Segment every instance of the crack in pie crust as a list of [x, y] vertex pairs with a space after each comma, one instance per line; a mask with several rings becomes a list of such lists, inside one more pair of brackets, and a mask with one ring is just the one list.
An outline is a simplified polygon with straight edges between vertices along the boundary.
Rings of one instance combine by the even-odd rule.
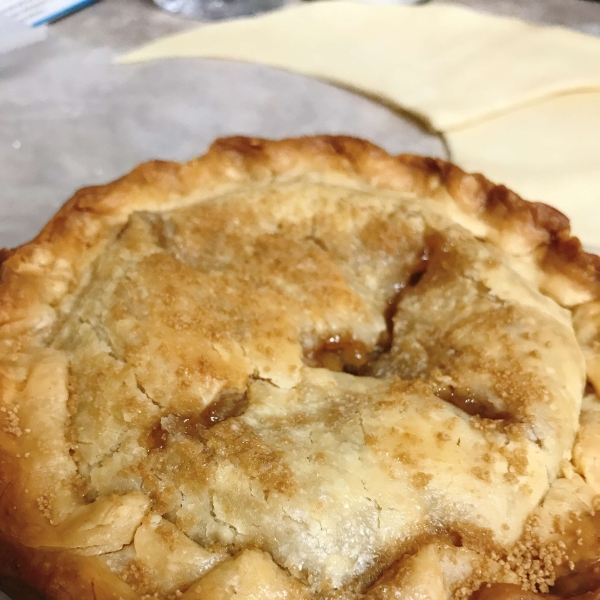
[[564, 215], [442, 161], [411, 156], [392, 157], [364, 140], [325, 136], [278, 142], [235, 137], [215, 142], [207, 155], [186, 164], [149, 162], [113, 184], [78, 191], [32, 242], [3, 255], [0, 290], [0, 567], [56, 600], [171, 598], [214, 600], [229, 598], [418, 598], [519, 597], [520, 588], [572, 597], [585, 592], [577, 577], [594, 581], [600, 528], [594, 509], [600, 508], [600, 403], [594, 392], [600, 383], [600, 262], [582, 250]]

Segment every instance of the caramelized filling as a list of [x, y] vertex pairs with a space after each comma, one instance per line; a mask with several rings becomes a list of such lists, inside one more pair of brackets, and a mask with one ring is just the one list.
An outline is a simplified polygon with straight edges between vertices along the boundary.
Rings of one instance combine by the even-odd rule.
[[478, 397], [468, 390], [464, 391], [458, 390], [453, 386], [437, 389], [436, 394], [441, 400], [452, 404], [471, 416], [478, 416], [484, 419], [499, 420], [508, 420], [512, 416], [507, 412], [498, 410], [490, 401]]
[[406, 282], [394, 284], [394, 293], [388, 300], [383, 314], [385, 321], [386, 329], [380, 336], [375, 346], [371, 348], [361, 341], [356, 339], [350, 334], [343, 335], [337, 334], [332, 335], [316, 346], [305, 352], [304, 359], [306, 364], [311, 367], [322, 368], [337, 372], [343, 372], [360, 376], [374, 376], [374, 365], [381, 356], [391, 350], [393, 342], [394, 318], [398, 309], [399, 304], [406, 289], [417, 285], [426, 271], [429, 255], [428, 250], [425, 249], [416, 267]]
[[148, 435], [147, 440], [147, 446], [149, 450], [162, 450], [166, 448], [171, 435], [184, 435], [188, 437], [198, 437], [201, 430], [205, 429], [204, 421], [200, 415], [180, 415], [172, 414], [163, 418], [157, 422]]
[[558, 572], [559, 576], [551, 589], [552, 593], [562, 598], [569, 598], [594, 591], [600, 596], [600, 513], [594, 512], [587, 514], [571, 516], [572, 523], [566, 531], [561, 530], [561, 539], [566, 546], [573, 570], [569, 572]]
[[159, 420], [150, 431], [147, 435], [146, 446], [151, 450], [162, 450], [167, 447], [168, 437], [168, 432], [162, 428], [162, 424]]
[[240, 416], [244, 413], [248, 405], [248, 398], [246, 393], [238, 390], [223, 390], [220, 395], [199, 414], [178, 415], [172, 414], [158, 421], [147, 435], [146, 445], [150, 450], [166, 448], [170, 434], [178, 434], [193, 438], [197, 438], [203, 431], [229, 418]]
[[305, 360], [309, 366], [328, 369], [337, 372], [345, 372], [357, 375], [362, 374], [364, 369], [370, 358], [371, 352], [367, 346], [362, 342], [354, 339], [350, 336], [332, 335], [315, 348], [306, 353]]
[[600, 558], [592, 561], [584, 561], [576, 565], [574, 571], [558, 578], [551, 590], [551, 592], [561, 598], [571, 598], [574, 596], [595, 592], [596, 597], [600, 598]]
[[246, 393], [238, 390], [223, 390], [216, 400], [215, 400], [204, 409], [200, 415], [200, 420], [204, 427], [208, 428], [213, 426], [220, 422], [232, 417], [237, 417], [242, 415], [245, 411], [248, 405], [248, 398]]

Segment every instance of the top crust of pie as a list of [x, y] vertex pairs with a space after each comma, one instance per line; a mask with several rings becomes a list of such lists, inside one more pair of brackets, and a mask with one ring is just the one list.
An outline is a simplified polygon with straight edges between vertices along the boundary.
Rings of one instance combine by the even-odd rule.
[[[441, 593], [463, 598], [483, 582], [519, 583], [541, 591], [553, 577], [552, 565], [525, 567], [487, 558], [513, 555], [543, 497], [553, 499], [568, 474], [590, 484], [600, 479], [586, 449], [596, 440], [578, 421], [585, 383], [600, 384], [598, 341], [600, 262], [571, 237], [567, 218], [544, 204], [526, 202], [512, 192], [442, 161], [405, 155], [394, 157], [360, 139], [324, 136], [278, 141], [243, 138], [219, 139], [205, 156], [185, 164], [149, 162], [112, 184], [80, 190], [31, 243], [4, 253], [0, 284], [0, 544], [7, 574], [17, 575], [54, 598], [226, 598], [234, 591], [240, 598], [329, 597], [352, 594], [384, 599], [395, 589], [420, 590], [419, 573], [438, 565], [425, 579]], [[586, 423], [595, 423], [595, 396], [590, 396]], [[405, 554], [412, 560], [389, 570]]]

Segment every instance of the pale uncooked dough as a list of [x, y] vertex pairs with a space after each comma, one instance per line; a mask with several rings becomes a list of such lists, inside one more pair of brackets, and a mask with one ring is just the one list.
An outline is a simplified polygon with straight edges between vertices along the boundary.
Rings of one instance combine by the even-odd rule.
[[257, 62], [318, 77], [361, 91], [418, 114], [436, 130], [447, 131], [537, 99], [570, 90], [600, 88], [600, 40], [567, 29], [536, 26], [514, 19], [488, 15], [453, 5], [436, 4], [421, 6], [373, 6], [350, 2], [320, 1], [298, 5], [261, 16], [204, 26], [149, 44], [122, 57], [120, 62], [127, 63], [174, 57], [204, 57]]
[[565, 95], [549, 99], [485, 121], [474, 126], [447, 134], [453, 160], [467, 170], [481, 172], [491, 179], [504, 184], [531, 200], [540, 200], [556, 207], [571, 218], [573, 232], [588, 246], [600, 248], [600, 92]]

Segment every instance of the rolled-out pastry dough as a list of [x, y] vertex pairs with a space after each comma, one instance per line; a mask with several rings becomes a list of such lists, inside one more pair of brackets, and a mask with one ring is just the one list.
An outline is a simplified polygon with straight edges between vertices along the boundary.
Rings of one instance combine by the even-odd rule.
[[530, 200], [538, 200], [551, 204], [570, 217], [574, 234], [590, 247], [600, 248], [600, 92], [564, 95], [546, 100], [485, 121], [474, 126], [446, 134], [453, 160], [466, 170], [483, 172], [490, 179], [504, 184]]
[[320, 1], [303, 4], [260, 16], [203, 26], [151, 43], [120, 58], [121, 63], [130, 63], [173, 57], [204, 57], [257, 62], [322, 78], [366, 93], [417, 114], [437, 131], [448, 131], [541, 98], [569, 91], [595, 88], [600, 89], [600, 39], [565, 29], [533, 25], [515, 19], [488, 15], [458, 6], [439, 4], [420, 6], [372, 6], [350, 2]]

